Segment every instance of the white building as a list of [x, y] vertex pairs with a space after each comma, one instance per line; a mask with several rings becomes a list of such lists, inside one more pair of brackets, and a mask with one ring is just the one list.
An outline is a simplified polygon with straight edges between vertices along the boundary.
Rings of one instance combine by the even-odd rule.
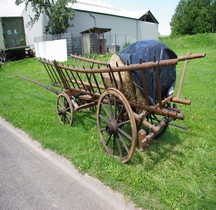
[[[75, 37], [81, 36], [81, 32], [87, 32], [88, 30], [93, 28], [110, 29], [109, 32], [104, 33], [105, 37], [106, 44], [110, 46], [114, 44], [122, 47], [126, 43], [132, 43], [136, 41], [150, 39], [158, 39], [158, 22], [153, 15], [149, 10], [133, 11], [125, 11], [118, 9], [111, 8], [99, 5], [94, 5], [89, 3], [85, 3], [77, 1], [77, 3], [67, 5], [73, 8], [76, 12], [75, 18], [71, 22], [71, 26], [68, 30], [68, 33], [72, 33], [74, 38]], [[30, 45], [34, 45], [34, 38], [39, 37], [46, 36], [43, 32], [47, 21], [46, 17], [41, 16], [39, 21], [30, 29], [26, 27], [26, 35]], [[32, 11], [30, 7], [28, 10], [23, 12], [22, 15], [26, 24], [29, 20], [29, 15], [32, 16]], [[93, 31], [88, 31], [91, 33]]]

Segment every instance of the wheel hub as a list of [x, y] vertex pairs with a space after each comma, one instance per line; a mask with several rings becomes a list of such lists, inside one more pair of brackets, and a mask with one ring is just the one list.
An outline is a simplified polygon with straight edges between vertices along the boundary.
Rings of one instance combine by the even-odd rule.
[[66, 113], [66, 108], [64, 107], [58, 111], [58, 115], [65, 115]]
[[112, 134], [117, 134], [118, 130], [118, 127], [116, 122], [114, 121], [116, 120], [111, 120], [107, 126], [106, 125], [106, 129], [107, 133], [111, 135]]

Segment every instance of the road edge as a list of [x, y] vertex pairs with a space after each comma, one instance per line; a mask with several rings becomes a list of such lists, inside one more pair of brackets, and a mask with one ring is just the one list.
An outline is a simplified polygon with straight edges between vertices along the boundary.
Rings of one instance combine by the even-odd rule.
[[[48, 159], [55, 165], [77, 181], [81, 184], [88, 188], [90, 190], [98, 195], [102, 199], [107, 201], [108, 202], [112, 202], [113, 207], [120, 210], [138, 210], [133, 203], [126, 198], [121, 194], [120, 193], [113, 190], [107, 186], [105, 185], [99, 180], [86, 174], [81, 174], [68, 159], [67, 159], [48, 149], [43, 148], [41, 144], [37, 141], [32, 139], [29, 135], [20, 129], [15, 127], [9, 122], [0, 116], [0, 124], [12, 134], [21, 140], [25, 145], [44, 157], [44, 158]], [[139, 210], [141, 210], [140, 207]]]

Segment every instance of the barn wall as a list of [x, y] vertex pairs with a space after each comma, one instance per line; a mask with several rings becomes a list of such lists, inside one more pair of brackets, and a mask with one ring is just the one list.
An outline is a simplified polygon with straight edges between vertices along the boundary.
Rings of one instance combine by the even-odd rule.
[[[127, 18], [100, 14], [83, 12], [81, 11], [77, 11], [75, 17], [71, 22], [72, 27], [68, 29], [68, 32], [72, 32], [77, 35], [82, 31], [83, 31], [89, 28], [96, 27], [107, 28], [111, 28], [111, 34], [115, 34], [119, 36], [122, 35], [127, 35], [127, 42], [133, 43], [134, 42], [139, 40], [148, 39], [158, 39], [158, 24], [145, 22]], [[82, 22], [82, 24], [79, 23]]]
[[158, 37], [158, 24], [147, 22], [139, 21], [138, 24], [138, 39], [141, 40], [156, 39], [157, 41]]
[[[108, 45], [112, 45], [116, 43], [122, 47], [125, 43], [132, 43], [138, 40], [149, 39], [158, 39], [158, 24], [140, 21], [133, 19], [127, 18], [101, 14], [85, 12], [81, 11], [77, 11], [74, 19], [70, 23], [71, 27], [66, 31], [73, 34], [73, 37], [81, 36], [80, 32], [92, 27], [111, 28], [111, 32], [107, 32], [105, 35], [106, 37], [106, 41]], [[44, 26], [47, 22], [46, 17], [41, 15], [41, 16], [38, 22], [34, 24], [33, 28], [25, 28], [27, 40], [28, 45], [34, 45], [34, 37], [40, 37], [45, 36], [44, 31]], [[25, 25], [30, 20], [29, 15], [33, 14], [30, 6], [27, 11], [25, 10], [22, 15], [24, 20]]]

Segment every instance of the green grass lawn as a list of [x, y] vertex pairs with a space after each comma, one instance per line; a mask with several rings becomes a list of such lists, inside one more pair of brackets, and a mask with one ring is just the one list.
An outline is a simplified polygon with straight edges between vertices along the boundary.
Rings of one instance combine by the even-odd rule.
[[[216, 87], [216, 34], [201, 34], [194, 36], [188, 36], [176, 38], [162, 38], [160, 39], [179, 55], [185, 55], [189, 51], [193, 53], [207, 52], [206, 58], [189, 61], [186, 77], [181, 96], [192, 101], [191, 106], [181, 106], [181, 110], [185, 115], [185, 120], [176, 122], [177, 124], [187, 126], [189, 130], [185, 131], [170, 126], [165, 135], [159, 140], [150, 142], [146, 151], [141, 153], [137, 150], [129, 164], [122, 164], [118, 159], [109, 157], [103, 148], [98, 135], [95, 114], [84, 111], [75, 114], [75, 120], [72, 127], [63, 126], [59, 122], [55, 111], [56, 95], [38, 86], [23, 80], [15, 76], [16, 73], [35, 79], [46, 84], [50, 84], [49, 79], [41, 64], [34, 58], [4, 63], [0, 73], [0, 115], [17, 127], [25, 131], [34, 139], [40, 142], [44, 147], [55, 151], [68, 159], [82, 172], [98, 178], [107, 185], [123, 194], [131, 200], [139, 207], [146, 209], [216, 209], [216, 138]], [[177, 67], [177, 85], [184, 64], [180, 62]], [[103, 60], [109, 59], [107, 55]]]

